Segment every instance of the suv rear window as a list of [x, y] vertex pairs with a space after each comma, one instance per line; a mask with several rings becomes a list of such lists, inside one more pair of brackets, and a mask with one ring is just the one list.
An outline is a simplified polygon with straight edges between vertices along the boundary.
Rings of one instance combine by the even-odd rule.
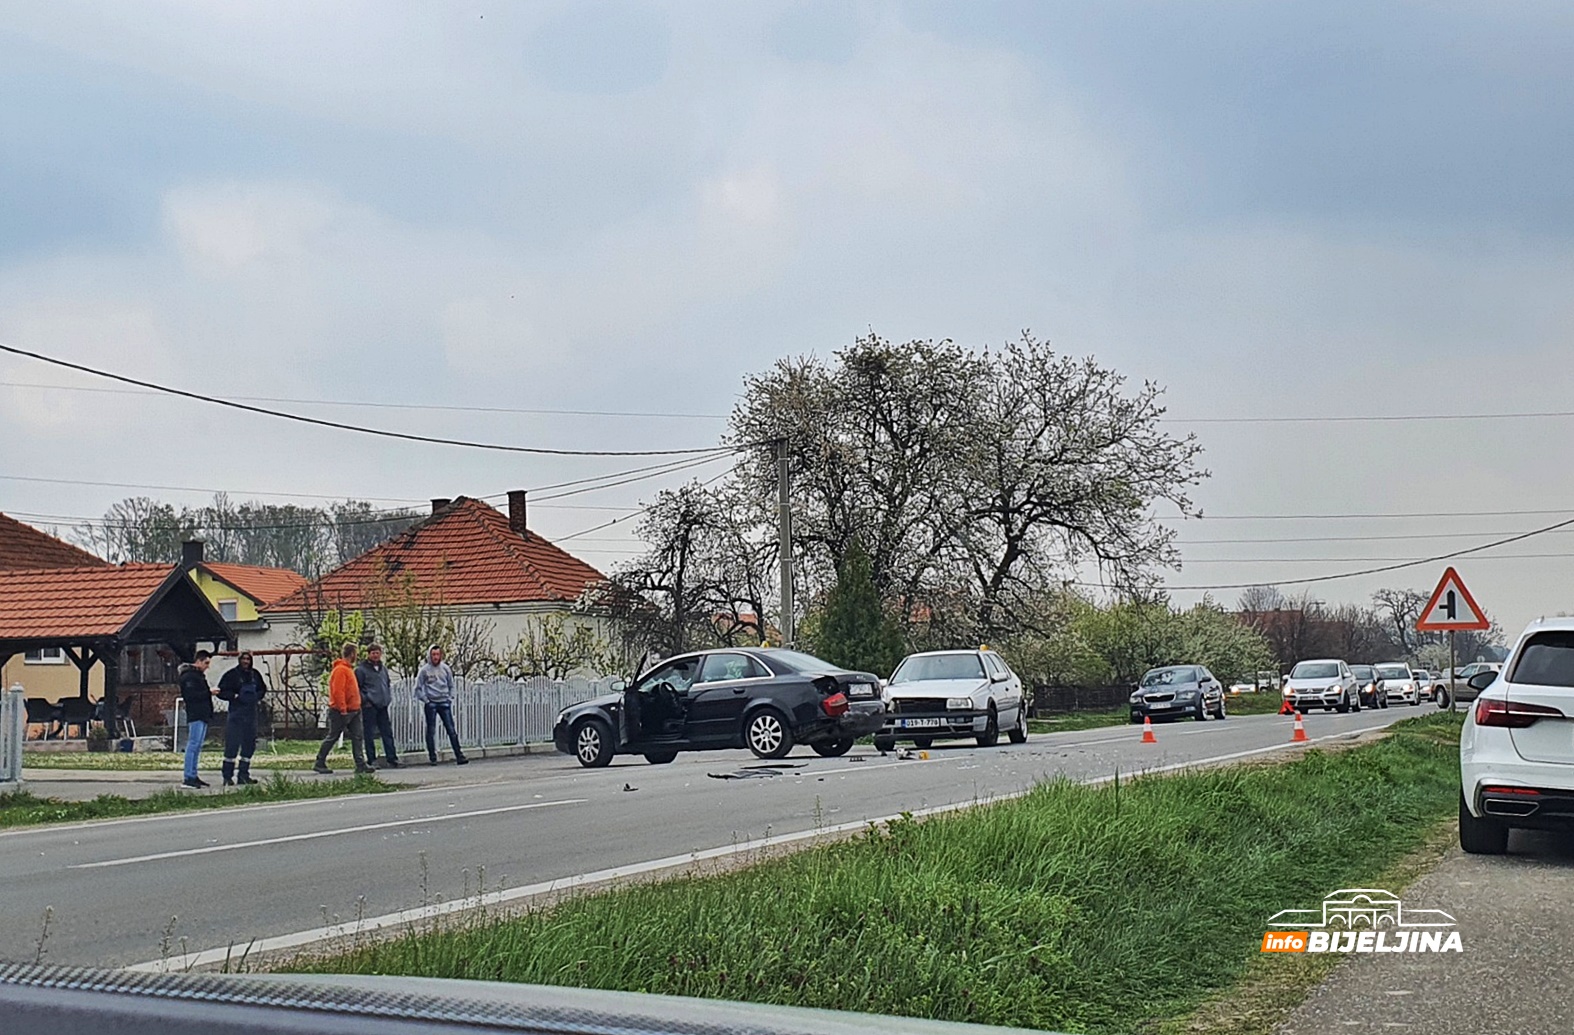
[[1548, 631], [1533, 635], [1528, 641], [1516, 661], [1510, 682], [1523, 684], [1574, 688], [1574, 631]]

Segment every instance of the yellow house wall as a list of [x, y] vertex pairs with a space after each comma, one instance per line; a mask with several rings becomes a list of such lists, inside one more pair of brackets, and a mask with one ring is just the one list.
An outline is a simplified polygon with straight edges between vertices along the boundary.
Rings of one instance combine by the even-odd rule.
[[[20, 654], [6, 662], [0, 670], [0, 682], [6, 689], [19, 682], [28, 697], [40, 697], [53, 701], [80, 696], [80, 674], [76, 666], [67, 661], [62, 664], [30, 664], [25, 662]], [[89, 693], [95, 699], [101, 699], [103, 692], [102, 667], [95, 665], [89, 672]]]
[[235, 622], [254, 622], [260, 617], [255, 602], [249, 597], [230, 584], [199, 570], [193, 570], [189, 575], [200, 589], [209, 599], [217, 610], [221, 601], [234, 600], [237, 607]]

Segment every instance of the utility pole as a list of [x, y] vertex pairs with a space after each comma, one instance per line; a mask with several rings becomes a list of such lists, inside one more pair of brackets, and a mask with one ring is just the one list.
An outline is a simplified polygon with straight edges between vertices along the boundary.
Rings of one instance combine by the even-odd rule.
[[781, 609], [779, 628], [783, 646], [792, 645], [795, 639], [791, 518], [790, 499], [791, 493], [788, 445], [787, 437], [774, 439], [778, 469], [779, 546], [781, 593]]

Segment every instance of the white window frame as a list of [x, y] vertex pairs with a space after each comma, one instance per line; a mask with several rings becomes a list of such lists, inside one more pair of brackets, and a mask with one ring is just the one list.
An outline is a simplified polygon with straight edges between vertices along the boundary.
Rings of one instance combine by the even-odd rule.
[[[23, 660], [25, 665], [64, 665], [68, 660], [62, 647], [47, 647], [32, 651], [24, 651]], [[50, 651], [56, 652], [52, 657], [46, 653]]]
[[[232, 622], [238, 620], [238, 598], [222, 599], [217, 601], [217, 609], [225, 622]], [[225, 613], [226, 605], [230, 608], [232, 613], [227, 615]]]

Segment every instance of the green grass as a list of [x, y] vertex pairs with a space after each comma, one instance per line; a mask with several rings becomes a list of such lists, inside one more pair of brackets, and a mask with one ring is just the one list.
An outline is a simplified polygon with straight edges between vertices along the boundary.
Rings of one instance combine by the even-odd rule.
[[1058, 714], [1051, 716], [1029, 720], [1029, 734], [1087, 730], [1127, 724], [1129, 720], [1129, 709], [1122, 708], [1117, 710], [1105, 711], [1081, 711]]
[[1425, 844], [1453, 811], [1457, 793], [1457, 722], [1435, 714], [1402, 723], [1381, 741], [1340, 751], [1312, 751], [1293, 761], [1144, 779], [1096, 789], [1051, 781], [1020, 799], [919, 821], [905, 820], [860, 836], [732, 872], [684, 877], [588, 895], [522, 916], [479, 916], [335, 955], [296, 959], [288, 968], [316, 972], [403, 974], [557, 984], [774, 1003], [1082, 1032], [1130, 1032], [1183, 1017], [1232, 985], [1257, 961], [1266, 919], [1279, 909], [1314, 904], [1330, 889], [1367, 883]]
[[0, 795], [0, 828], [199, 810], [263, 803], [333, 797], [345, 795], [394, 791], [396, 787], [366, 775], [334, 780], [298, 780], [277, 772], [258, 785], [225, 790], [218, 794], [200, 794], [170, 788], [143, 799], [129, 799], [115, 795], [101, 795], [88, 801], [76, 802], [37, 797], [26, 791]]
[[[128, 753], [112, 752], [60, 752], [24, 751], [24, 767], [46, 769], [74, 769], [104, 771], [180, 771], [183, 767], [183, 747], [181, 752], [157, 751]], [[310, 770], [321, 741], [279, 740], [268, 746], [259, 746], [252, 768], [266, 770]], [[201, 769], [217, 768], [223, 753], [223, 734], [209, 734], [201, 754]], [[347, 741], [333, 752], [329, 759], [351, 758], [350, 748]]]

